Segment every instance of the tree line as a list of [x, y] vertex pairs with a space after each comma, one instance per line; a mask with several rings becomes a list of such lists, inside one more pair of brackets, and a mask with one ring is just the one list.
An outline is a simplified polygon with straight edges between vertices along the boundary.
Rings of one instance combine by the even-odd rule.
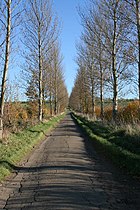
[[118, 111], [118, 98], [120, 94], [123, 94], [128, 91], [136, 91], [139, 99], [139, 109], [140, 107], [140, 0], [89, 0], [84, 8], [79, 8], [78, 10], [83, 28], [79, 42], [76, 46], [77, 48], [77, 55], [76, 60], [78, 67], [77, 73], [73, 89], [70, 98], [70, 105], [73, 109], [83, 113], [88, 113], [95, 117], [95, 112], [96, 98], [100, 99], [100, 117], [104, 119], [104, 97], [112, 97], [112, 117], [114, 121], [116, 120]]
[[[61, 50], [59, 38], [60, 32], [60, 23], [56, 15], [53, 10], [53, 5], [51, 0], [28, 0], [24, 1], [20, 0], [0, 0], [0, 54], [1, 82], [0, 114], [0, 136], [2, 137], [5, 120], [6, 108], [9, 102], [5, 102], [6, 93], [8, 86], [7, 77], [9, 66], [13, 64], [11, 60], [12, 53], [16, 50], [16, 43], [18, 43], [22, 56], [23, 63], [21, 72], [22, 86], [24, 85], [26, 95], [30, 105], [34, 105], [35, 103], [38, 108], [37, 113], [38, 120], [40, 123], [43, 119], [44, 113], [45, 108], [49, 109], [50, 115], [57, 114], [63, 111], [67, 105], [68, 101], [68, 95], [67, 90], [65, 85], [63, 69], [63, 58], [61, 54]], [[11, 72], [12, 75], [12, 69]]]

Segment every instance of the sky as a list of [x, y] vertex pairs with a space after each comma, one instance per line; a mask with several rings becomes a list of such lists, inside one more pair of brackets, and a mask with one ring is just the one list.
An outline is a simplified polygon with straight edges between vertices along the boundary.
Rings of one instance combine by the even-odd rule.
[[58, 17], [61, 22], [62, 28], [60, 36], [61, 47], [61, 51], [64, 58], [63, 62], [64, 66], [64, 69], [65, 81], [68, 91], [69, 95], [70, 94], [73, 86], [77, 68], [76, 63], [74, 60], [76, 56], [76, 49], [75, 45], [78, 40], [79, 40], [82, 29], [82, 27], [80, 23], [80, 18], [77, 11], [77, 7], [84, 4], [85, 1], [83, 0], [54, 0], [54, 9], [58, 16]]
[[[64, 73], [65, 81], [69, 95], [71, 94], [72, 88], [74, 85], [74, 81], [76, 76], [77, 66], [75, 61], [76, 55], [76, 42], [79, 41], [82, 30], [82, 27], [80, 23], [80, 18], [78, 14], [77, 8], [85, 4], [85, 0], [53, 0], [53, 12], [56, 13], [61, 24], [60, 38], [61, 50], [62, 55], [64, 59], [63, 60]], [[22, 62], [22, 56], [20, 52], [16, 53], [15, 51], [11, 59], [12, 61], [10, 66], [9, 67], [10, 69], [8, 73], [8, 79], [14, 83], [18, 79], [16, 78], [20, 78], [21, 67], [24, 62], [24, 59]], [[22, 95], [20, 96], [21, 100], [26, 100], [26, 99], [25, 93], [24, 95], [25, 89], [21, 87], [20, 93]], [[17, 41], [19, 37], [17, 36], [13, 39]]]

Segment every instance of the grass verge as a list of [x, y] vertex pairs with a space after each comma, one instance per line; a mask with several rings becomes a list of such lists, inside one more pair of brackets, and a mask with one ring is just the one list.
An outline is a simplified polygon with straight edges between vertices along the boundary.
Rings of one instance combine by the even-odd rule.
[[6, 144], [0, 143], [0, 181], [1, 181], [12, 172], [12, 167], [10, 167], [10, 165], [14, 165], [21, 161], [25, 155], [26, 155], [32, 150], [35, 145], [45, 138], [45, 136], [50, 130], [54, 128], [61, 119], [63, 119], [63, 118], [65, 114], [62, 114], [62, 115], [55, 117], [54, 117], [50, 120], [48, 122], [44, 122], [37, 125], [24, 130], [22, 132], [15, 134], [11, 134]]
[[84, 124], [90, 128], [93, 132], [95, 134], [106, 139], [110, 142], [117, 145], [118, 146], [122, 147], [123, 149], [138, 155], [140, 155], [140, 125], [128, 125], [122, 126], [124, 125], [118, 126], [114, 125], [109, 125], [105, 124], [100, 121], [90, 121], [88, 120], [84, 117], [78, 116], [78, 119], [84, 122]]
[[[89, 136], [97, 150], [102, 153], [107, 157], [120, 168], [124, 170], [128, 173], [134, 176], [140, 176], [140, 155], [132, 152], [128, 150], [125, 147], [125, 149], [121, 146], [118, 145], [113, 142], [112, 142], [107, 139], [107, 135], [109, 138], [110, 130], [102, 126], [102, 130], [96, 123], [95, 130], [94, 132], [93, 125], [89, 123], [86, 119], [80, 117], [73, 114], [73, 116], [76, 121], [82, 128], [86, 134], [87, 135]], [[123, 136], [120, 136], [120, 142], [122, 137]], [[115, 140], [115, 135], [114, 138]]]

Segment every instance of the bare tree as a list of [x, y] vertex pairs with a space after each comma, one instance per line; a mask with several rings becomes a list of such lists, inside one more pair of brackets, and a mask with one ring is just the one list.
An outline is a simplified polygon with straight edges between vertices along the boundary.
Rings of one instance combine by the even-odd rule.
[[138, 80], [138, 90], [139, 106], [140, 109], [140, 1], [138, 0], [126, 0], [124, 1], [128, 4], [128, 8], [130, 12], [130, 16], [125, 15], [125, 19], [132, 25], [133, 30], [132, 35], [132, 39], [129, 38], [130, 44], [131, 42], [132, 47], [136, 52], [136, 53], [133, 59], [133, 60], [135, 64], [137, 61], [138, 66], [138, 75], [137, 73], [138, 77], [137, 76]]
[[[101, 17], [97, 12], [93, 5], [90, 5], [89, 7], [83, 10], [79, 10], [80, 15], [83, 28], [82, 40], [85, 44], [86, 51], [82, 59], [86, 59], [87, 66], [88, 70], [88, 78], [90, 85], [91, 92], [92, 106], [92, 116], [96, 115], [95, 114], [95, 102], [96, 94], [94, 94], [98, 92], [98, 89], [100, 89], [100, 95], [101, 113], [100, 115], [103, 120], [104, 111], [103, 102], [103, 93], [105, 81], [105, 78], [107, 78], [107, 76], [105, 76], [106, 71], [108, 62], [107, 54], [108, 54], [104, 45], [104, 39], [103, 34], [100, 27], [99, 28], [99, 24], [96, 23], [96, 20], [100, 21], [101, 24], [105, 24], [104, 23], [101, 18]], [[82, 48], [81, 52], [83, 53], [84, 51]]]
[[26, 14], [25, 12], [26, 19], [25, 24], [24, 39], [24, 43], [26, 47], [26, 60], [28, 63], [27, 71], [31, 76], [33, 72], [36, 72], [38, 85], [38, 96], [39, 108], [38, 117], [39, 121], [42, 121], [43, 113], [43, 73], [45, 70], [44, 64], [48, 59], [48, 61], [53, 58], [48, 57], [50, 56], [49, 50], [50, 51], [54, 43], [57, 38], [58, 32], [57, 28], [58, 24], [57, 18], [53, 15], [52, 10], [52, 6], [51, 1], [47, 0], [29, 0], [26, 9]]
[[0, 4], [0, 27], [2, 30], [0, 33], [0, 48], [2, 48], [2, 52], [1, 57], [3, 61], [2, 68], [3, 68], [2, 75], [1, 91], [0, 106], [0, 138], [2, 138], [3, 128], [3, 124], [4, 106], [5, 95], [6, 85], [7, 75], [8, 71], [10, 55], [11, 49], [10, 51], [11, 45], [11, 39], [12, 33], [14, 29], [18, 24], [17, 25], [17, 20], [19, 17], [20, 13], [19, 9], [17, 12], [17, 7], [18, 7], [21, 0], [16, 1], [16, 0], [13, 1], [9, 0], [2, 0]]
[[[124, 17], [130, 18], [131, 14], [129, 10], [125, 1], [119, 0], [91, 0], [86, 5], [84, 9], [79, 8], [79, 12], [83, 29], [82, 39], [85, 45], [85, 50], [81, 49], [82, 60], [86, 60], [85, 62], [87, 66], [89, 78], [89, 81], [91, 85], [91, 90], [92, 94], [96, 89], [96, 86], [101, 88], [100, 89], [101, 117], [102, 119], [104, 110], [103, 105], [103, 98], [104, 88], [110, 86], [109, 89], [113, 95], [113, 113], [112, 111], [113, 120], [116, 121], [117, 114], [118, 110], [118, 94], [122, 91], [124, 86], [128, 81], [132, 81], [131, 77], [133, 74], [131, 70], [131, 66], [133, 62], [134, 52], [132, 45], [129, 40], [132, 33], [132, 26], [128, 20]], [[94, 103], [92, 97], [92, 108]]]
[[139, 100], [139, 109], [140, 107], [140, 1], [139, 0], [135, 0], [136, 8], [136, 12], [137, 26], [137, 30], [138, 44], [138, 50], [139, 48], [138, 53], [138, 86]]
[[[108, 59], [110, 56], [111, 64], [112, 77], [113, 97], [113, 119], [116, 120], [116, 118], [118, 110], [118, 93], [121, 88], [120, 82], [123, 80], [123, 82], [128, 79], [129, 79], [130, 74], [128, 65], [131, 65], [131, 61], [128, 56], [128, 51], [130, 55], [132, 53], [130, 43], [126, 41], [131, 33], [131, 28], [129, 22], [125, 20], [123, 13], [126, 7], [126, 3], [124, 1], [118, 0], [108, 0], [110, 1], [104, 0], [99, 1], [98, 10], [99, 15], [94, 19], [94, 24], [98, 25], [99, 31], [102, 35], [100, 36], [96, 30], [96, 32], [100, 38], [101, 36], [102, 44], [106, 50], [107, 55], [108, 53]], [[129, 11], [127, 11], [127, 15], [129, 16]]]
[[[54, 103], [54, 113], [55, 115], [59, 113], [60, 111], [61, 103], [65, 102], [64, 101], [64, 94], [66, 98], [66, 101], [68, 97], [65, 89], [64, 80], [63, 69], [62, 64], [63, 58], [61, 54], [60, 44], [57, 42], [56, 42], [53, 47], [52, 50], [53, 58], [51, 62], [51, 66], [53, 74], [52, 77], [52, 87], [51, 85], [52, 91], [52, 95]], [[64, 93], [63, 90], [65, 91], [65, 94], [62, 93]]]

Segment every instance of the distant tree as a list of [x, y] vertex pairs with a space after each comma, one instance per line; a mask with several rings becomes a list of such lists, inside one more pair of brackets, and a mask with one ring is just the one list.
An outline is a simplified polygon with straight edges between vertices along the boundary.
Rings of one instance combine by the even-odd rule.
[[52, 90], [51, 94], [52, 100], [54, 104], [54, 113], [55, 115], [59, 113], [60, 111], [60, 107], [64, 106], [64, 107], [68, 105], [64, 104], [66, 105], [63, 104], [65, 100], [64, 99], [63, 97], [66, 97], [66, 102], [68, 97], [64, 81], [63, 69], [62, 64], [63, 58], [61, 54], [60, 46], [61, 45], [56, 42], [53, 47], [52, 50], [52, 58], [53, 58], [51, 62], [51, 70], [52, 68], [51, 80], [52, 80], [50, 89]]
[[81, 56], [77, 58], [77, 60], [78, 68], [76, 78], [74, 84], [74, 88], [73, 86], [72, 92], [70, 96], [70, 100], [69, 104], [71, 108], [82, 113], [88, 114], [90, 110], [91, 102], [91, 97], [89, 83], [87, 75], [86, 63], [84, 63], [81, 57]]
[[76, 79], [74, 83], [74, 88], [73, 86], [72, 91], [69, 98], [69, 107], [74, 110], [77, 111], [81, 112], [82, 110], [81, 106], [81, 102], [80, 98], [81, 100], [80, 93], [80, 87], [79, 89], [77, 78]]
[[28, 99], [32, 101], [37, 100], [38, 100], [38, 92], [36, 87], [34, 83], [35, 82], [31, 80], [31, 81], [27, 88], [26, 95]]
[[[88, 104], [91, 104], [91, 111], [90, 111], [93, 117], [95, 117], [95, 102], [96, 88], [97, 82], [96, 84], [97, 78], [97, 72], [94, 64], [95, 59], [94, 58], [94, 53], [93, 48], [89, 45], [87, 43], [85, 39], [87, 34], [83, 34], [83, 35], [81, 38], [81, 42], [77, 48], [78, 56], [77, 63], [79, 67], [81, 70], [80, 72], [84, 75], [85, 79], [83, 80], [85, 88], [84, 89], [89, 96], [86, 100], [88, 99]], [[88, 109], [89, 111], [89, 108]]]

